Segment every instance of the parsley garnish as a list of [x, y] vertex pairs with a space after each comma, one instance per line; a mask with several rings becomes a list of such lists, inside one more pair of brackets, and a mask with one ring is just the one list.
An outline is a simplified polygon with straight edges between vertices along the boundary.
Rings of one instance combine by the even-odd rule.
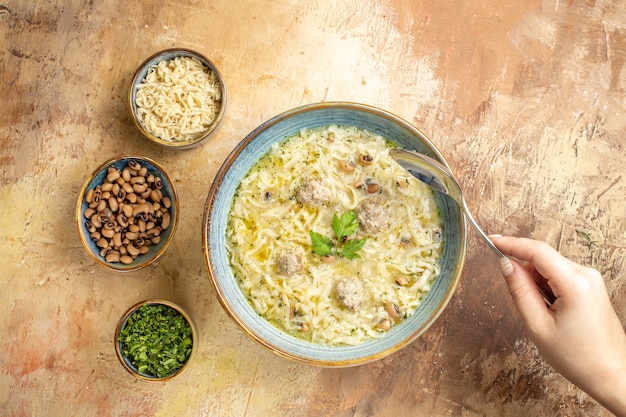
[[342, 214], [341, 216], [333, 215], [332, 224], [332, 228], [335, 235], [332, 239], [315, 232], [310, 231], [313, 252], [321, 256], [326, 256], [330, 255], [344, 257], [350, 260], [361, 257], [357, 253], [364, 245], [367, 239], [352, 239], [349, 237], [355, 233], [359, 225], [355, 211], [351, 210]]
[[161, 378], [173, 373], [182, 367], [188, 359], [193, 347], [191, 327], [182, 315], [175, 310], [168, 306], [155, 304], [144, 304], [129, 317], [126, 325], [121, 332], [122, 354], [127, 357], [139, 372]]

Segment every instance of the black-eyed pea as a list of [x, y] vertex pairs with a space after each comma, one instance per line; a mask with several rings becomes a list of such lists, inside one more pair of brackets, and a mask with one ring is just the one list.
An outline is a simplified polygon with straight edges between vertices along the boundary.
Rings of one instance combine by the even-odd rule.
[[97, 207], [96, 205], [96, 211], [98, 212], [100, 212], [104, 211], [107, 207], [108, 206], [106, 201], [104, 200], [99, 200]]
[[112, 239], [112, 243], [114, 247], [121, 247], [122, 245], [122, 233], [120, 232], [118, 232], [114, 234]]
[[97, 242], [102, 238], [102, 234], [98, 231], [95, 231], [90, 233], [90, 239], [95, 242]]
[[139, 233], [138, 232], [134, 232], [128, 231], [127, 233], [126, 231], [125, 238], [128, 239], [130, 241], [132, 241], [138, 238], [139, 237]]
[[133, 189], [135, 193], [140, 194], [144, 193], [147, 189], [147, 186], [144, 184], [135, 183], [137, 184], [133, 184]]
[[343, 172], [346, 173], [350, 173], [354, 172], [356, 167], [354, 162], [350, 160], [340, 160], [338, 163], [338, 169]]
[[110, 239], [114, 237], [115, 233], [115, 231], [114, 229], [106, 228], [107, 227], [103, 228], [101, 233], [103, 237]]
[[137, 226], [139, 227], [139, 231], [142, 232], [144, 232], [148, 229], [146, 228], [147, 224], [146, 221], [142, 219], [139, 219]]
[[131, 184], [127, 182], [127, 183], [122, 184], [122, 189], [128, 194], [133, 193], [133, 188]]
[[97, 231], [97, 229], [92, 223], [90, 220], [88, 220], [85, 222], [85, 226], [87, 230], [91, 233], [93, 233]]
[[131, 232], [138, 233], [139, 231], [139, 226], [136, 224], [135, 223], [131, 223], [128, 227], [128, 230]]
[[101, 186], [101, 190], [104, 192], [109, 192], [111, 191], [113, 187], [113, 183], [103, 183]]
[[358, 158], [358, 161], [360, 164], [365, 166], [370, 165], [373, 163], [374, 158], [370, 155], [365, 154], [361, 154]]
[[105, 261], [111, 263], [116, 263], [120, 261], [120, 253], [116, 251], [110, 251], [105, 257]]
[[100, 248], [104, 248], [109, 246], [108, 240], [104, 238], [100, 238], [96, 243], [96, 246]]
[[135, 257], [139, 255], [140, 253], [139, 249], [137, 248], [132, 244], [129, 245], [125, 247], [129, 255]]
[[137, 204], [139, 205], [134, 206], [132, 215], [136, 217], [139, 214], [149, 211], [149, 205], [145, 203], [141, 204]]
[[171, 201], [170, 197], [166, 197], [168, 196], [164, 197], [163, 198], [161, 202], [164, 208], [169, 209], [171, 206]]
[[89, 207], [84, 211], [84, 217], [86, 218], [90, 218], [94, 215], [96, 211], [95, 208]]
[[130, 179], [130, 183], [133, 185], [138, 184], [145, 184], [146, 180], [145, 181], [145, 177], [141, 176], [135, 176]]
[[379, 192], [381, 187], [378, 181], [374, 179], [366, 179], [365, 184], [366, 190], [368, 194], [374, 194]]
[[147, 245], [145, 245], [139, 248], [139, 250], [141, 255], [147, 254], [149, 251], [149, 246]]
[[151, 238], [150, 237], [150, 242], [155, 245], [158, 245], [161, 241], [161, 236], [155, 236]]
[[121, 257], [120, 255], [120, 262], [127, 265], [132, 264], [133, 260], [134, 259], [130, 256], [126, 255], [122, 255]]
[[116, 198], [117, 197], [110, 197], [108, 201], [109, 208], [114, 212], [117, 212], [119, 208], [119, 203]]
[[94, 188], [94, 193], [92, 199], [92, 203], [95, 203], [97, 206], [101, 200], [102, 192], [99, 185], [95, 190]]
[[163, 182], [161, 178], [155, 176], [155, 179], [154, 184], [155, 188], [160, 190], [161, 189], [163, 188]]
[[141, 167], [138, 172], [138, 176], [142, 177], [146, 178], [145, 177], [147, 174], [147, 167]]
[[127, 167], [125, 167], [122, 171], [121, 175], [122, 179], [126, 182], [130, 181], [131, 176], [130, 169]]
[[387, 302], [385, 305], [385, 309], [389, 316], [395, 319], [399, 317], [400, 316], [398, 307], [395, 303], [391, 302]]
[[91, 204], [93, 201], [95, 190], [93, 189], [89, 189], [86, 194], [85, 197], [85, 201], [89, 204]]
[[137, 202], [138, 196], [133, 192], [127, 194], [126, 199], [132, 204], [138, 203]]
[[109, 246], [105, 248], [102, 248], [99, 253], [101, 257], [105, 258], [113, 249]]
[[116, 180], [120, 177], [120, 170], [114, 167], [109, 167], [109, 168], [106, 179], [110, 182], [112, 182]]
[[124, 228], [127, 227], [128, 227], [129, 224], [128, 219], [124, 213], [119, 213], [116, 218], [118, 225], [119, 225]]
[[132, 171], [131, 174], [133, 175], [137, 175], [137, 173], [141, 168], [141, 166], [139, 162], [135, 160], [131, 160], [127, 163], [127, 167]]
[[376, 325], [376, 329], [382, 331], [388, 331], [391, 327], [391, 321], [388, 319], [386, 318], [382, 320]]
[[100, 229], [102, 226], [102, 224], [100, 220], [99, 221], [100, 216], [99, 213], [95, 213], [90, 219], [90, 221], [92, 224], [96, 229]]
[[161, 221], [161, 225], [162, 229], [166, 229], [169, 227], [171, 219], [169, 212], [165, 212], [162, 217]]
[[152, 202], [157, 203], [161, 201], [162, 199], [162, 193], [160, 190], [152, 189], [150, 192], [150, 200], [152, 200]]
[[119, 251], [120, 255], [127, 255], [127, 248], [126, 250], [127, 244], [123, 244], [120, 248], [119, 246]]
[[129, 204], [125, 204], [122, 209], [123, 212], [126, 217], [129, 218], [133, 215], [133, 206]]

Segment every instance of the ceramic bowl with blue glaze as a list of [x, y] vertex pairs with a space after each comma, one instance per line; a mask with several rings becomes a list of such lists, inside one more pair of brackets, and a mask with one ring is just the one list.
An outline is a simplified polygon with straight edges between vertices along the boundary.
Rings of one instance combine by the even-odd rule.
[[[96, 263], [114, 271], [127, 272], [138, 270], [151, 264], [161, 257], [172, 240], [178, 224], [179, 210], [178, 196], [173, 182], [163, 167], [155, 161], [144, 156], [132, 155], [124, 155], [108, 160], [95, 170], [91, 176], [86, 180], [79, 194], [76, 209], [76, 223], [81, 242], [87, 253]], [[155, 232], [149, 233], [149, 229], [139, 230], [137, 238], [142, 238], [148, 252], [136, 256], [131, 263], [127, 264], [120, 262], [107, 262], [103, 245], [98, 243], [103, 231], [103, 227], [96, 228], [99, 235], [94, 237], [93, 230], [92, 214], [86, 217], [85, 213], [90, 206], [87, 200], [87, 196], [90, 190], [94, 190], [105, 181], [111, 167], [121, 171], [132, 162], [136, 162], [145, 169], [145, 177], [151, 175], [158, 178], [162, 181], [161, 196], [169, 198], [170, 208], [161, 207], [161, 214], [166, 210], [169, 214], [169, 224], [158, 231], [158, 239], [153, 236]], [[122, 205], [129, 202], [125, 199], [118, 199], [118, 210], [110, 216], [111, 220], [119, 224], [111, 224], [112, 228], [123, 233], [127, 232], [130, 226], [119, 223], [118, 216], [122, 211]], [[155, 208], [155, 202], [148, 196], [137, 202], [138, 204], [145, 200]], [[164, 225], [161, 218], [152, 221], [157, 226]], [[126, 220], [130, 223], [141, 223], [134, 219]], [[145, 223], [150, 226], [151, 218], [146, 218]], [[161, 200], [160, 205], [165, 206], [165, 201]], [[122, 179], [117, 179], [116, 183], [122, 183]], [[139, 240], [132, 240], [138, 245]], [[105, 196], [108, 201], [111, 196]], [[126, 246], [132, 243], [126, 242]], [[150, 243], [145, 241], [151, 239]]]
[[383, 110], [362, 104], [341, 102], [331, 102], [306, 105], [283, 113], [267, 121], [247, 135], [225, 160], [209, 191], [204, 211], [203, 228], [203, 243], [208, 274], [218, 299], [229, 316], [253, 339], [278, 355], [303, 363], [326, 367], [343, 367], [367, 363], [384, 357], [408, 345], [429, 328], [441, 314], [452, 297], [460, 278], [465, 258], [467, 230], [465, 220], [457, 204], [441, 194], [435, 195], [443, 217], [444, 254], [441, 258], [441, 273], [414, 314], [389, 330], [382, 338], [369, 340], [354, 346], [328, 346], [310, 343], [281, 331], [255, 312], [240, 289], [230, 266], [226, 249], [226, 230], [229, 213], [236, 190], [241, 180], [258, 160], [267, 153], [272, 145], [298, 133], [302, 129], [309, 129], [334, 125], [354, 126], [380, 135], [406, 149], [423, 153], [447, 165], [441, 153], [424, 134], [404, 120]]
[[[132, 79], [128, 93], [128, 102], [132, 118], [136, 126], [145, 137], [155, 143], [168, 148], [182, 150], [196, 147], [205, 143], [211, 137], [215, 134], [224, 121], [228, 100], [226, 86], [222, 75], [214, 63], [201, 53], [192, 50], [181, 48], [164, 49], [156, 53], [147, 58], [137, 69]], [[143, 83], [146, 76], [151, 68], [156, 66], [162, 61], [168, 61], [180, 57], [189, 57], [198, 59], [207, 69], [215, 74], [221, 93], [220, 107], [217, 116], [202, 134], [188, 140], [165, 140], [155, 135], [143, 125], [138, 116], [137, 110], [136, 95], [139, 84]]]

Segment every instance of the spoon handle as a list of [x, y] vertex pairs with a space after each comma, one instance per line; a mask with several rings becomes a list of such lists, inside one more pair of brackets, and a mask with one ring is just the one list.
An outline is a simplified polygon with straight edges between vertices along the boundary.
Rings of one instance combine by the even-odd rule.
[[[494, 244], [485, 233], [478, 225], [467, 208], [464, 200], [463, 209], [465, 213], [466, 217], [475, 230], [482, 238], [489, 247], [501, 258], [505, 258], [507, 256], [501, 252]], [[550, 306], [556, 301], [556, 297], [545, 279], [537, 283], [537, 287], [546, 304]]]

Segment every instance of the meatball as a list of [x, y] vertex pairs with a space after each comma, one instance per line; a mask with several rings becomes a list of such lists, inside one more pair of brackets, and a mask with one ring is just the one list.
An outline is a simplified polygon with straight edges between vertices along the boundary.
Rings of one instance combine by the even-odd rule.
[[280, 253], [276, 260], [276, 265], [278, 273], [282, 275], [291, 276], [299, 272], [303, 269], [303, 257], [302, 252], [298, 250], [293, 249], [291, 250], [285, 250]]
[[355, 278], [344, 277], [336, 282], [335, 289], [336, 296], [340, 303], [344, 305], [347, 309], [356, 310], [359, 306], [363, 297], [363, 288], [361, 282]]
[[329, 201], [331, 197], [331, 191], [329, 187], [322, 178], [311, 178], [304, 180], [296, 195], [296, 199], [298, 202], [312, 206], [319, 206]]
[[357, 207], [356, 211], [357, 215], [357, 219], [363, 232], [372, 234], [380, 232], [385, 227], [389, 224], [389, 217], [390, 217], [388, 209], [384, 206], [382, 200], [378, 195], [361, 201]]

